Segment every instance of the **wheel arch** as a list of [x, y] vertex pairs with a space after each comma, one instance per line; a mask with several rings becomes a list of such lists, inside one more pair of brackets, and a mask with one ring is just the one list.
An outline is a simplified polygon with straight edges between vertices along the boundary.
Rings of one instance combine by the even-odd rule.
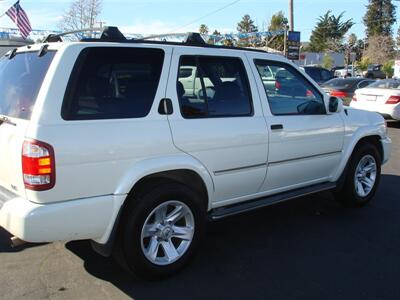
[[381, 141], [381, 137], [378, 133], [374, 132], [365, 132], [362, 134], [360, 134], [355, 138], [352, 141], [344, 151], [344, 155], [337, 172], [333, 178], [333, 180], [338, 182], [340, 186], [340, 184], [344, 179], [347, 168], [348, 163], [351, 157], [356, 150], [359, 146], [364, 144], [369, 143], [373, 144], [377, 149], [379, 153], [382, 162], [384, 156], [383, 147]]
[[[108, 229], [102, 237], [92, 242], [92, 246], [95, 251], [104, 256], [110, 256], [112, 252], [118, 229], [121, 218], [125, 209], [134, 195], [138, 194], [145, 189], [161, 181], [169, 180], [173, 182], [178, 182], [186, 185], [201, 195], [204, 200], [204, 205], [207, 210], [211, 209], [212, 195], [214, 188], [213, 182], [211, 176], [202, 164], [196, 160], [189, 157], [182, 156], [172, 159], [170, 156], [169, 159], [156, 161], [152, 160], [137, 166], [130, 171], [117, 189], [115, 194], [118, 195], [124, 194], [125, 196], [116, 209], [115, 217], [111, 221]], [[141, 169], [143, 165], [147, 166], [146, 170]], [[151, 164], [157, 168], [150, 168]], [[180, 163], [170, 163], [174, 161]]]

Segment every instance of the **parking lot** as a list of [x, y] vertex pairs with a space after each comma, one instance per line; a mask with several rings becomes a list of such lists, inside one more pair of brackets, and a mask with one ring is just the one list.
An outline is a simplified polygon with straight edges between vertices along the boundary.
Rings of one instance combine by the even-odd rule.
[[245, 215], [231, 218], [209, 225], [207, 237], [193, 263], [181, 273], [169, 279], [159, 282], [144, 282], [127, 278], [125, 273], [109, 259], [103, 258], [92, 251], [88, 241], [34, 245], [13, 249], [9, 246], [9, 235], [0, 228], [0, 299], [34, 298], [69, 299], [122, 299], [131, 297], [137, 299], [373, 299], [400, 299], [400, 188], [400, 124], [390, 123], [389, 133], [394, 142], [391, 160], [383, 169], [382, 181], [376, 197], [372, 203], [363, 209], [344, 209], [333, 201], [329, 194], [320, 194]]

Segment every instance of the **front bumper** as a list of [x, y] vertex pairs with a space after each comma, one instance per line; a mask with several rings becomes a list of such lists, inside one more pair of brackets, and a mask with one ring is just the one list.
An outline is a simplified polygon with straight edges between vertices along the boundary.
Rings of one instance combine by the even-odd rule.
[[108, 238], [120, 207], [125, 197], [111, 195], [81, 199], [49, 204], [37, 204], [17, 196], [10, 198], [10, 194], [0, 193], [0, 226], [15, 236], [25, 241], [34, 243], [58, 241], [59, 240], [70, 240], [93, 239], [101, 243], [105, 243]]

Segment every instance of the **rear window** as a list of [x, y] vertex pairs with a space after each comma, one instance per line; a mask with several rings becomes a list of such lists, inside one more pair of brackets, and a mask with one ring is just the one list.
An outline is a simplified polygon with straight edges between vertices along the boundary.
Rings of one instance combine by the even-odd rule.
[[160, 49], [128, 48], [104, 47], [91, 47], [83, 50], [76, 63], [69, 82], [62, 109], [62, 117], [66, 120], [83, 120], [102, 119], [135, 118], [145, 117], [150, 111], [157, 91], [164, 59], [164, 52]]
[[17, 53], [14, 57], [10, 59], [6, 56], [0, 57], [0, 115], [29, 120], [39, 91], [50, 64], [55, 54], [55, 51], [50, 51], [39, 58], [38, 52], [29, 52]]
[[324, 87], [329, 87], [346, 88], [351, 88], [357, 81], [350, 80], [344, 79], [332, 79], [323, 84]]
[[389, 88], [398, 89], [400, 85], [400, 81], [396, 80], [379, 80], [369, 85], [368, 88], [380, 88], [387, 89]]

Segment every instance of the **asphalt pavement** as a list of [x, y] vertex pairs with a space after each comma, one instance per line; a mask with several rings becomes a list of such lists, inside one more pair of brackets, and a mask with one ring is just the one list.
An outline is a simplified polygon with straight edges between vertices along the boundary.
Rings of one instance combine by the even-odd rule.
[[361, 209], [346, 209], [337, 204], [327, 192], [209, 224], [206, 238], [193, 262], [179, 274], [166, 280], [155, 282], [145, 282], [130, 278], [111, 260], [94, 253], [87, 241], [30, 245], [13, 250], [9, 245], [9, 234], [0, 228], [0, 299], [44, 299], [147, 299], [303, 299], [400, 299], [400, 123], [390, 123], [389, 133], [393, 140], [393, 152], [390, 162], [384, 166], [381, 183], [375, 199], [368, 206]]

